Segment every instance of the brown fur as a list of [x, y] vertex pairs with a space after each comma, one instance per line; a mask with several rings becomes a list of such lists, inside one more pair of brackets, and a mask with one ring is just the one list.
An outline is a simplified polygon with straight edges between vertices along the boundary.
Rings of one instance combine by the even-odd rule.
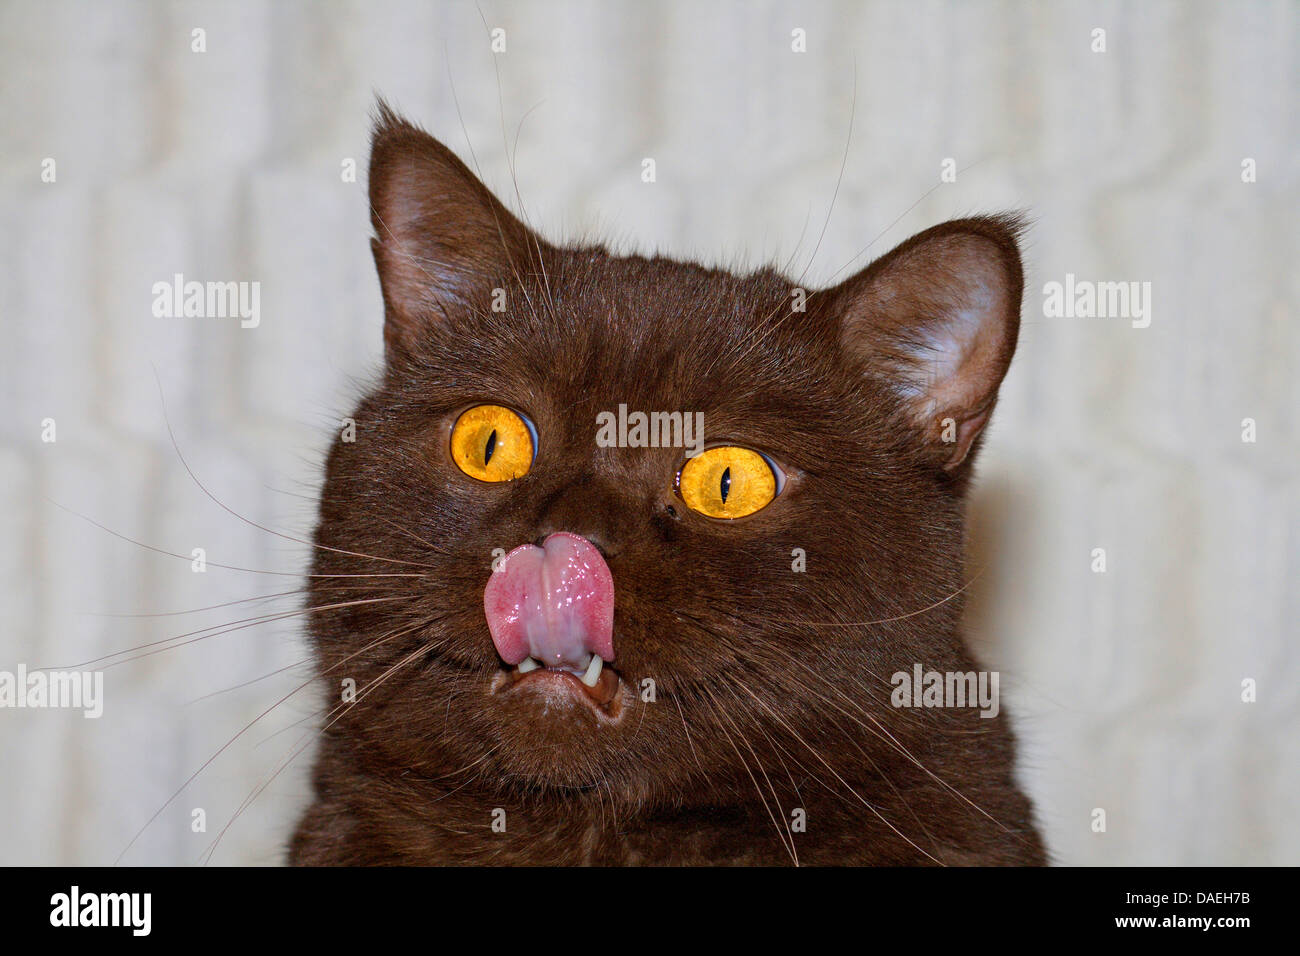
[[[941, 672], [976, 670], [960, 636], [964, 496], [978, 438], [1014, 349], [1022, 287], [1014, 219], [981, 217], [938, 226], [792, 313], [790, 280], [766, 269], [744, 277], [662, 258], [616, 257], [597, 247], [553, 247], [516, 221], [447, 149], [382, 108], [370, 168], [376, 256], [386, 301], [386, 376], [355, 412], [357, 440], [332, 447], [321, 502], [312, 604], [400, 597], [314, 613], [310, 629], [331, 706], [345, 677], [355, 679], [361, 698], [330, 713], [314, 773], [316, 798], [291, 840], [294, 864], [687, 864], [971, 864], [1037, 864], [1045, 860], [1028, 801], [1013, 782], [1013, 743], [1004, 714], [985, 720], [974, 708], [908, 709], [890, 706], [890, 675], [918, 663]], [[604, 552], [615, 581], [615, 665], [624, 682], [622, 720], [603, 725], [579, 707], [542, 712], [533, 697], [487, 694], [499, 667], [481, 606], [493, 554], [560, 529], [586, 536]], [[630, 409], [703, 411], [708, 439], [767, 452], [790, 476], [784, 492], [763, 511], [733, 522], [709, 520], [688, 510], [672, 489], [682, 450], [596, 447], [596, 415], [626, 402]], [[532, 471], [511, 483], [481, 484], [460, 473], [447, 455], [447, 433], [458, 411], [485, 401], [525, 411], [541, 436]], [[955, 375], [937, 382], [925, 362], [926, 330], [978, 288], [992, 289], [982, 323]], [[962, 424], [957, 443], [936, 439], [943, 416]], [[647, 704], [630, 691], [652, 677], [658, 700]], [[508, 290], [508, 312], [491, 312], [492, 288]], [[788, 832], [794, 808], [807, 812], [807, 832]], [[807, 573], [791, 572], [793, 548], [806, 549]], [[491, 829], [495, 808], [505, 810], [506, 832]]]

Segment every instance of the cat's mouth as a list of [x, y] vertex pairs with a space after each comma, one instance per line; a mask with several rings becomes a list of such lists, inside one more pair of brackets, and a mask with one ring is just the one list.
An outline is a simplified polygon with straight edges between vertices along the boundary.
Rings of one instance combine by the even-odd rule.
[[491, 682], [492, 694], [536, 694], [547, 704], [577, 703], [589, 707], [599, 719], [616, 719], [621, 714], [620, 675], [610, 666], [615, 658], [613, 635], [614, 588], [612, 574], [599, 548], [586, 538], [567, 532], [554, 532], [537, 544], [523, 544], [502, 557], [484, 590], [484, 611], [493, 643], [504, 666]]
[[562, 666], [546, 666], [529, 657], [516, 666], [502, 668], [493, 679], [490, 688], [492, 694], [536, 694], [547, 702], [562, 702], [575, 703], [588, 708], [598, 717], [604, 720], [618, 720], [623, 709], [620, 691], [622, 680], [617, 671], [605, 663], [599, 655], [592, 654], [585, 669]]

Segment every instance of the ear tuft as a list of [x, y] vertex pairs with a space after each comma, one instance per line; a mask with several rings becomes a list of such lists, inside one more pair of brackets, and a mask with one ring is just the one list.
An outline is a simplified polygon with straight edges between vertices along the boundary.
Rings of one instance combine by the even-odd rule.
[[989, 418], [1013, 354], [1018, 335], [1023, 279], [1018, 240], [1025, 224], [1020, 216], [1004, 215], [951, 221], [921, 232], [830, 292], [839, 315], [843, 347], [868, 373], [885, 379], [898, 393], [936, 461], [949, 472], [961, 465]]

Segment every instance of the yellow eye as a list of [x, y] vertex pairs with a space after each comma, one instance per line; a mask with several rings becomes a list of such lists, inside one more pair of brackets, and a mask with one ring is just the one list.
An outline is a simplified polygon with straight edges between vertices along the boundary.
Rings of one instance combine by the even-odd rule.
[[699, 455], [686, 461], [679, 475], [679, 491], [686, 504], [693, 510], [713, 518], [740, 518], [756, 512], [772, 501], [777, 491], [777, 480], [772, 468], [764, 457], [751, 450], [735, 446], [724, 446], [707, 449]]
[[528, 424], [520, 415], [508, 408], [496, 405], [481, 405], [469, 409], [460, 415], [453, 428], [451, 436], [451, 454], [457, 466], [470, 477], [486, 482], [510, 481], [528, 473], [534, 456], [533, 434]]

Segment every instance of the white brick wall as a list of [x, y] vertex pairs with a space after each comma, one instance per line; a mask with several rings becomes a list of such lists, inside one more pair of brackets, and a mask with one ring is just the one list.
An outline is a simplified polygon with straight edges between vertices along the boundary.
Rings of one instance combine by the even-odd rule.
[[[380, 300], [370, 261], [364, 185], [340, 182], [343, 158], [364, 162], [373, 90], [467, 154], [450, 82], [486, 179], [514, 205], [501, 129], [497, 69], [510, 141], [520, 123], [517, 178], [530, 218], [553, 236], [599, 234], [630, 250], [660, 249], [719, 262], [785, 261], [808, 262], [839, 172], [857, 74], [852, 149], [833, 215], [807, 279], [825, 282], [872, 240], [871, 256], [942, 218], [1015, 206], [1033, 213], [1024, 335], [985, 454], [973, 507], [972, 641], [1005, 678], [1026, 744], [1022, 770], [1058, 860], [1079, 863], [1300, 863], [1298, 701], [1297, 355], [1300, 15], [1292, 3], [481, 3], [489, 25], [507, 28], [508, 53], [493, 58], [474, 3], [9, 3], [0, 8], [0, 260], [0, 495], [0, 668], [70, 664], [291, 604], [285, 599], [183, 616], [119, 618], [197, 608], [298, 587], [298, 579], [208, 569], [116, 539], [58, 505], [167, 552], [206, 548], [209, 562], [294, 572], [306, 549], [233, 520], [189, 480], [166, 435], [158, 383], [183, 452], [210, 491], [252, 521], [305, 535], [325, 436], [380, 360]], [[0, 863], [110, 863], [189, 775], [305, 677], [293, 620], [237, 631], [108, 669], [105, 717], [0, 709]], [[299, 694], [234, 740], [146, 830], [124, 861], [191, 864], [301, 739], [312, 702]], [[153, 318], [150, 285], [173, 275], [262, 282], [262, 324]], [[1151, 281], [1153, 324], [1043, 318], [1041, 286], [1070, 272], [1087, 279]], [[273, 863], [305, 793], [302, 758], [274, 781], [221, 839], [217, 862]], [[962, 168], [958, 182], [934, 188], [945, 156]], [[1259, 680], [1259, 703], [1239, 703], [1241, 678]], [[656, 187], [638, 181], [643, 156], [658, 161]], [[1258, 420], [1258, 444], [1239, 441], [1243, 417]], [[1088, 570], [1093, 547], [1107, 548], [1108, 573]], [[808, 30], [808, 53], [789, 52], [794, 26]], [[1108, 833], [1089, 831], [1092, 808], [1107, 809]], [[40, 182], [42, 158], [57, 159], [58, 183]], [[207, 30], [207, 53], [189, 52], [192, 28]], [[1258, 161], [1258, 183], [1239, 181], [1245, 156]], [[1107, 53], [1090, 52], [1092, 28], [1107, 29]], [[57, 419], [58, 443], [39, 441], [45, 417]], [[193, 808], [207, 811], [208, 833], [190, 832]]]

